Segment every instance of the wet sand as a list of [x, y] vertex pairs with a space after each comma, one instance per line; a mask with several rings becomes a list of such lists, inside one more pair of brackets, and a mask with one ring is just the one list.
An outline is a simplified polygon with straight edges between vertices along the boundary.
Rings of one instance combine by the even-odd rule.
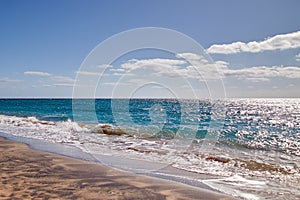
[[71, 158], [51, 153], [30, 149], [26, 144], [9, 141], [0, 137], [0, 199], [97, 199], [106, 200], [121, 199], [150, 199], [154, 200], [169, 199], [190, 199], [223, 200], [228, 200], [233, 198], [207, 190], [192, 187], [179, 183], [121, 171], [96, 163], [89, 162]]

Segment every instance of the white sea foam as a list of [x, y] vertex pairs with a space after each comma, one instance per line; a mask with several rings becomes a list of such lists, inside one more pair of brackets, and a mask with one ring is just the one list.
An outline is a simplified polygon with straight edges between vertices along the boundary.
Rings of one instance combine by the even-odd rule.
[[[218, 179], [204, 180], [203, 182], [212, 188], [229, 195], [231, 195], [235, 197], [240, 198], [247, 200], [257, 200], [262, 199], [258, 196], [241, 190], [240, 188], [247, 188], [249, 191], [249, 187], [253, 187], [253, 181], [245, 179], [245, 178], [238, 176], [233, 176], [228, 178], [222, 179]], [[260, 186], [255, 185], [254, 186], [254, 187], [257, 191], [257, 187], [261, 187], [263, 185], [265, 185], [265, 182], [254, 181]]]

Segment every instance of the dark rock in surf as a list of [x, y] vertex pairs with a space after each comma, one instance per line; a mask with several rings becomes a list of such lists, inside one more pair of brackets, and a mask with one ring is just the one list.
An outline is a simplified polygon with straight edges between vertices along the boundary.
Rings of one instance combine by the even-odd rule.
[[118, 136], [122, 135], [126, 135], [128, 134], [119, 128], [108, 124], [103, 124], [101, 125], [100, 125], [95, 128], [95, 132], [102, 133], [108, 135], [113, 135]]
[[227, 163], [231, 160], [229, 158], [225, 158], [212, 155], [208, 155], [210, 156], [206, 157], [206, 160], [210, 160], [219, 162], [223, 163]]

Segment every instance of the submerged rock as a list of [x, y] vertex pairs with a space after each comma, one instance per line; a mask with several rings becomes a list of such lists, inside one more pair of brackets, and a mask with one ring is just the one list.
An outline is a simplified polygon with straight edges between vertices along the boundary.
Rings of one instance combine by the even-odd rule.
[[262, 171], [275, 172], [279, 172], [283, 174], [292, 174], [292, 173], [280, 166], [268, 164], [267, 163], [263, 163], [252, 160], [247, 160], [235, 159], [236, 163], [235, 164], [236, 167], [242, 167], [246, 169], [248, 169], [254, 171]]
[[206, 160], [210, 160], [219, 162], [223, 163], [227, 163], [231, 160], [228, 158], [220, 157], [212, 155], [208, 155], [210, 156], [206, 157]]
[[101, 124], [97, 126], [93, 129], [93, 132], [101, 133], [103, 134], [110, 135], [114, 135], [118, 136], [123, 135], [129, 135], [121, 129], [115, 126], [108, 124]]

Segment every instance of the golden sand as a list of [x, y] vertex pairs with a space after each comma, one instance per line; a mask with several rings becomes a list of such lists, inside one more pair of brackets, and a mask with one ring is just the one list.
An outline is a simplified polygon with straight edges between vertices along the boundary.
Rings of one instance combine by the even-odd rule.
[[202, 189], [192, 187], [178, 183], [121, 171], [99, 164], [75, 159], [51, 153], [30, 149], [26, 144], [9, 141], [0, 137], [0, 199], [99, 199], [103, 200], [108, 199], [151, 199], [155, 200], [166, 199], [193, 199], [221, 200], [233, 199], [220, 194]]

